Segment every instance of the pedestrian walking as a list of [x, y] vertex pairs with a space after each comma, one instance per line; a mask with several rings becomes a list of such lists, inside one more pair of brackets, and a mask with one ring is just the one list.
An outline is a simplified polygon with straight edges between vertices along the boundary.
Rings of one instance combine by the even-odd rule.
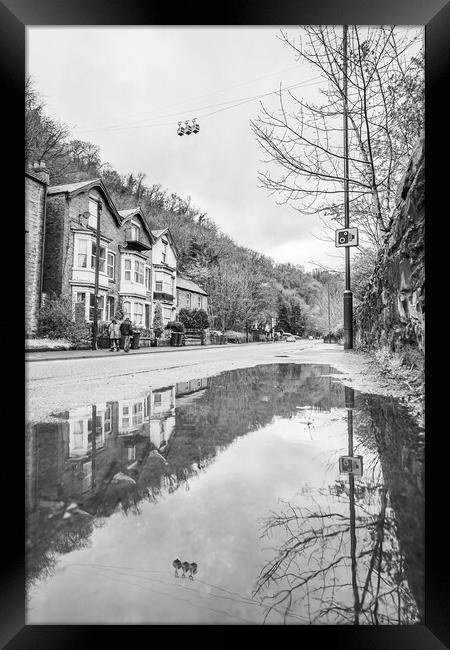
[[130, 348], [130, 343], [133, 332], [132, 328], [132, 324], [129, 318], [125, 318], [125, 320], [121, 323], [120, 327], [120, 331], [124, 339], [124, 352], [128, 353]]
[[119, 351], [120, 347], [120, 326], [115, 318], [113, 318], [109, 326], [110, 347], [110, 351]]

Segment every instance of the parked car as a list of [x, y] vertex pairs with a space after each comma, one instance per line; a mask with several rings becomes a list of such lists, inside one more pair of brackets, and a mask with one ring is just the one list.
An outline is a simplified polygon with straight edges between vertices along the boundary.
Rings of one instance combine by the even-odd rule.
[[297, 340], [295, 336], [293, 335], [289, 335], [283, 339], [287, 342], [295, 342]]

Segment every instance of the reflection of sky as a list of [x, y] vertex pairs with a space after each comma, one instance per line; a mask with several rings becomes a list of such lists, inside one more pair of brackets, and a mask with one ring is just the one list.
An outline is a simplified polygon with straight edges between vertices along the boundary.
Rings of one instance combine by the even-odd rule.
[[[237, 616], [256, 622], [261, 621], [261, 608], [212, 596], [211, 592], [224, 594], [200, 581], [249, 596], [267, 555], [262, 549], [268, 542], [259, 540], [259, 521], [279, 506], [279, 499], [291, 499], [303, 486], [326, 487], [338, 476], [337, 453], [334, 467], [327, 470], [329, 453], [346, 447], [345, 421], [329, 422], [324, 412], [315, 416], [314, 440], [310, 440], [300, 415], [290, 420], [277, 419], [267, 427], [237, 440], [217, 458], [207, 471], [189, 480], [189, 491], [179, 490], [154, 505], [143, 501], [141, 516], [112, 515], [101, 529], [94, 530], [89, 548], [62, 556], [56, 576], [31, 593], [30, 622], [242, 622]], [[177, 555], [181, 560], [196, 561], [199, 566], [198, 580], [191, 581], [174, 578], [171, 563]], [[112, 570], [96, 568], [94, 578], [94, 564], [136, 568], [139, 572], [154, 571], [160, 573], [142, 573], [140, 578], [130, 577], [128, 570], [119, 575]], [[118, 579], [136, 582], [157, 592], [144, 591], [135, 585], [120, 583]], [[208, 610], [205, 606], [228, 612], [231, 616]], [[143, 580], [142, 576], [163, 581], [158, 583]], [[73, 566], [78, 561], [92, 566]], [[188, 597], [188, 602], [175, 600]]]

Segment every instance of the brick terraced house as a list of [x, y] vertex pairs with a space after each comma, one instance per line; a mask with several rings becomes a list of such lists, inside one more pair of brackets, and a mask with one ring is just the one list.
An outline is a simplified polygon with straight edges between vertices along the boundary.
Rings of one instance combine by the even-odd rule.
[[47, 188], [49, 181], [49, 175], [44, 166], [36, 165], [35, 169], [25, 173], [25, 318], [25, 329], [26, 335], [31, 335], [36, 332], [38, 311], [41, 305], [42, 283], [42, 275], [45, 235], [45, 219]]
[[150, 327], [152, 316], [151, 283], [152, 246], [154, 239], [145, 222], [140, 208], [118, 211], [101, 179], [48, 187], [43, 280], [43, 292], [71, 296], [74, 303], [83, 303], [85, 320], [93, 321], [97, 215], [98, 207], [101, 203], [100, 242], [99, 293], [98, 307], [100, 320], [110, 320], [118, 310], [121, 301], [128, 316], [138, 325]]

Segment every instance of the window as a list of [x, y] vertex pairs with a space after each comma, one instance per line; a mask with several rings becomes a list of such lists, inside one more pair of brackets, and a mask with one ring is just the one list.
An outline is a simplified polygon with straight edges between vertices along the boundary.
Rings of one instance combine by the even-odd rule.
[[159, 280], [156, 280], [155, 285], [157, 293], [158, 292], [162, 292], [163, 288], [163, 282]]
[[202, 300], [201, 296], [198, 296], [198, 308], [201, 309], [202, 305]]
[[76, 297], [76, 302], [79, 303], [85, 303], [86, 299], [86, 293], [82, 292], [77, 292]]
[[128, 447], [127, 452], [128, 461], [135, 461], [136, 457], [136, 447], [134, 446], [132, 447]]
[[110, 252], [108, 252], [107, 270], [107, 274], [110, 279], [114, 279], [115, 277], [115, 254]]
[[138, 302], [134, 302], [134, 316], [135, 324], [139, 326], [144, 324], [143, 323], [143, 304]]
[[124, 318], [131, 318], [131, 302], [129, 301], [125, 301], [124, 300], [123, 305]]
[[151, 268], [146, 266], [145, 271], [145, 285], [147, 290], [150, 291], [151, 291]]
[[166, 263], [167, 255], [167, 242], [162, 241], [163, 246], [162, 257], [162, 262], [165, 263]]
[[129, 426], [129, 408], [128, 406], [124, 406], [122, 412], [123, 417], [122, 418], [122, 428], [128, 428]]
[[76, 266], [80, 268], [87, 268], [87, 260], [88, 240], [84, 239], [79, 239], [81, 240], [77, 240], [77, 249]]
[[[106, 248], [100, 245], [99, 262], [99, 271], [103, 273], [105, 272], [106, 252]], [[96, 258], [96, 243], [92, 243], [91, 266], [95, 270]]]
[[133, 426], [137, 426], [143, 423], [143, 406], [141, 402], [140, 402], [138, 403], [133, 404], [133, 409], [132, 422]]
[[150, 306], [151, 305], [147, 304], [145, 306], [145, 326], [148, 330], [150, 327]]
[[135, 223], [131, 223], [129, 230], [130, 239], [135, 240], [133, 241], [138, 241], [141, 239], [140, 234], [141, 230], [139, 226]]
[[129, 259], [125, 259], [124, 265], [125, 273], [125, 281], [131, 281], [131, 260]]
[[162, 394], [160, 393], [154, 393], [154, 402], [155, 406], [160, 405], [161, 405], [162, 401]]
[[94, 229], [97, 229], [97, 221], [98, 203], [96, 200], [90, 197], [89, 200], [89, 212], [88, 225]]
[[[98, 314], [97, 316], [98, 320], [102, 320], [104, 307], [105, 297], [103, 296], [98, 296], [98, 300], [97, 304]], [[90, 294], [89, 318], [90, 322], [94, 320], [95, 298], [95, 294]]]
[[144, 265], [143, 263], [136, 260], [135, 259], [134, 266], [134, 278], [135, 282], [140, 284], [144, 284]]
[[105, 411], [104, 422], [104, 427], [105, 433], [111, 433], [111, 408], [107, 407]]

